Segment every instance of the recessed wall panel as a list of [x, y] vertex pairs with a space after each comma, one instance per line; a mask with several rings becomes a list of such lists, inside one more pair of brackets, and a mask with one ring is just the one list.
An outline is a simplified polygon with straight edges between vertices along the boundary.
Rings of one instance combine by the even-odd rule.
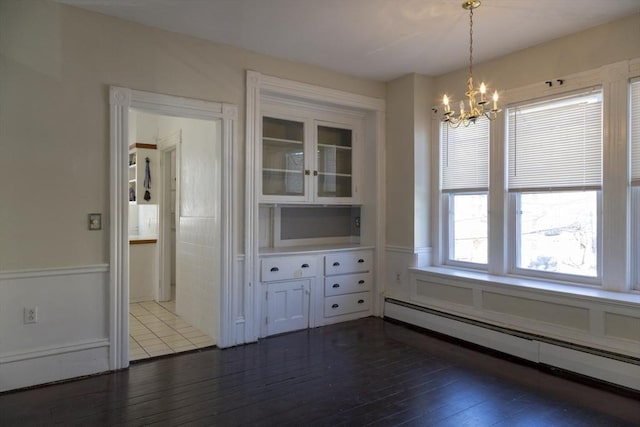
[[472, 289], [423, 281], [421, 280], [417, 280], [416, 293], [418, 297], [420, 297], [459, 304], [473, 306], [473, 293]]
[[605, 313], [605, 335], [615, 337], [628, 339], [636, 341], [640, 341], [640, 318], [613, 313]]
[[519, 317], [586, 331], [589, 329], [589, 309], [550, 302], [535, 300], [490, 292], [483, 292], [483, 307], [488, 310], [511, 315]]

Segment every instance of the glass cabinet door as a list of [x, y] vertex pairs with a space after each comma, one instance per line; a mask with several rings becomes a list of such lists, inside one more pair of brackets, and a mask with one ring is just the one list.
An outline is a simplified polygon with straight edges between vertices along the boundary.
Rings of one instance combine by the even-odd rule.
[[262, 133], [262, 196], [305, 196], [304, 170], [305, 163], [304, 152], [304, 123], [265, 116], [263, 120]]
[[323, 198], [350, 198], [353, 196], [352, 191], [352, 158], [353, 140], [352, 129], [334, 127], [326, 125], [317, 125], [317, 175], [316, 196]]

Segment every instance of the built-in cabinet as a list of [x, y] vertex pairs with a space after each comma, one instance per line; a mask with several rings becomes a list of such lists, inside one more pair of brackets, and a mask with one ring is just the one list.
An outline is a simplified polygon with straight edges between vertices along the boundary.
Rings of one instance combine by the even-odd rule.
[[255, 338], [355, 319], [380, 313], [381, 304], [377, 281], [382, 267], [374, 258], [383, 244], [381, 226], [384, 222], [382, 203], [384, 189], [382, 156], [384, 151], [384, 100], [304, 84], [247, 71], [247, 205], [248, 211], [246, 276], [248, 285], [245, 291], [254, 297], [246, 318], [252, 322]]
[[368, 315], [371, 308], [371, 293], [373, 281], [372, 268], [373, 251], [355, 251], [327, 254], [324, 258], [325, 277], [324, 282], [324, 315], [325, 319], [333, 318], [337, 316], [348, 316], [359, 317], [360, 313]]
[[311, 293], [314, 289], [317, 272], [317, 257], [312, 255], [305, 255], [297, 256], [288, 256], [266, 257], [261, 262], [261, 277], [264, 294], [264, 302], [263, 306], [264, 322], [261, 335], [266, 336], [303, 329], [314, 326], [315, 322], [310, 322]]
[[261, 176], [261, 202], [276, 203], [304, 203], [355, 204], [359, 202], [359, 177], [356, 166], [359, 154], [357, 120], [332, 121], [320, 120], [310, 111], [307, 116], [295, 116], [280, 112], [266, 112], [262, 118], [262, 135], [260, 151], [262, 161]]
[[263, 307], [264, 319], [261, 331], [261, 336], [266, 336], [364, 317], [371, 315], [373, 275], [372, 271], [373, 253], [372, 249], [324, 249], [310, 252], [284, 255], [263, 255], [261, 259], [261, 279], [263, 290]]
[[[158, 192], [154, 189], [155, 182], [158, 178], [158, 161], [156, 145], [150, 144], [138, 144], [132, 144], [129, 148], [128, 185], [128, 199], [130, 204], [158, 204]], [[150, 180], [145, 180], [145, 176], [147, 176], [147, 170]]]

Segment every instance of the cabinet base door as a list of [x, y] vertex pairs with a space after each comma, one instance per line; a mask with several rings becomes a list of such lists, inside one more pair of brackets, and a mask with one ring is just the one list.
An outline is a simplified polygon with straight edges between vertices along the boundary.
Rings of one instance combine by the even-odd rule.
[[266, 335], [272, 335], [297, 330], [309, 328], [309, 280], [303, 280], [301, 281], [275, 282], [266, 284]]

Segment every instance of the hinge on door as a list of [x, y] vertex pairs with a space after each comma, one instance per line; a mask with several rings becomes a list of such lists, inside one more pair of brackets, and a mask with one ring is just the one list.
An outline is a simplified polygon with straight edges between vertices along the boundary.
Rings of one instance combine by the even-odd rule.
[[267, 302], [268, 300], [268, 292], [265, 292], [265, 298]]
[[265, 317], [265, 324], [268, 324], [268, 317]]

